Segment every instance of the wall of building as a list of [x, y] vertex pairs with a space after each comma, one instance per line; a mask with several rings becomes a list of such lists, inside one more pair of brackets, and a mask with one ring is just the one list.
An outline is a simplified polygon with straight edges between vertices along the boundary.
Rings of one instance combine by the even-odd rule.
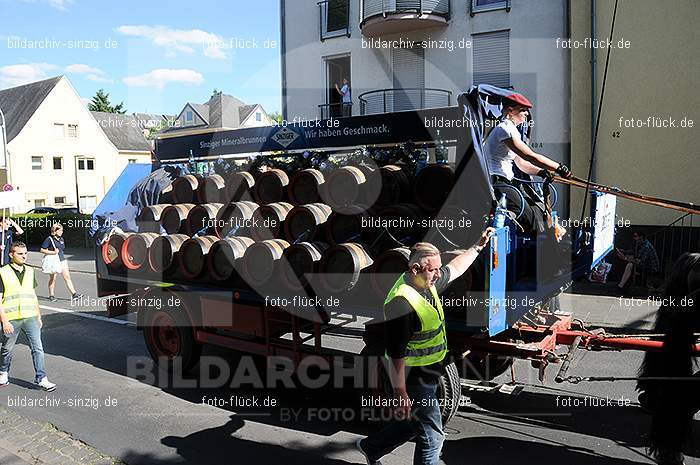
[[[54, 197], [66, 197], [66, 203], [73, 206], [77, 205], [76, 193], [75, 156], [95, 158], [95, 171], [78, 171], [78, 190], [80, 196], [95, 196], [98, 204], [128, 161], [117, 156], [118, 152], [103, 132], [67, 79], [63, 78], [57, 84], [19, 134], [8, 144], [10, 163], [10, 182], [24, 192], [26, 205], [15, 210], [21, 212], [34, 208], [34, 199], [45, 199], [45, 206], [54, 206]], [[57, 138], [54, 131], [54, 123], [78, 124], [78, 138]], [[42, 170], [32, 170], [31, 156], [43, 156], [43, 166]], [[61, 170], [53, 170], [53, 156], [63, 156], [63, 166]]]
[[[536, 150], [560, 161], [568, 162], [569, 142], [569, 110], [568, 51], [556, 47], [556, 38], [566, 37], [566, 2], [547, 0], [513, 0], [511, 12], [500, 10], [478, 13], [473, 17], [469, 16], [469, 0], [452, 0], [452, 17], [447, 27], [418, 30], [398, 35], [382, 36], [383, 40], [405, 39], [438, 41], [436, 47], [425, 48], [425, 86], [452, 91], [452, 105], [456, 104], [456, 95], [472, 86], [472, 49], [466, 46], [460, 48], [458, 43], [469, 44], [473, 34], [510, 29], [510, 54], [511, 84], [535, 103], [533, 115], [536, 122], [531, 139], [537, 146]], [[359, 28], [360, 0], [350, 0], [350, 23], [351, 37], [342, 36], [321, 41], [319, 37], [319, 9], [316, 0], [286, 0], [285, 19], [287, 102], [287, 120], [296, 118], [315, 119], [320, 115], [318, 105], [326, 103], [325, 87], [326, 83], [324, 58], [350, 54], [351, 60], [351, 81], [353, 93], [353, 114], [359, 114], [359, 95], [367, 91], [393, 87], [392, 80], [391, 49], [368, 48], [366, 40]], [[561, 188], [560, 214], [566, 215], [568, 198], [567, 189]]]
[[[661, 197], [700, 203], [700, 184], [697, 179], [698, 169], [697, 127], [700, 122], [694, 110], [700, 100], [697, 93], [696, 77], [700, 68], [700, 55], [697, 50], [700, 9], [695, 0], [680, 0], [672, 2], [638, 0], [634, 2], [619, 2], [610, 59], [597, 143], [593, 179], [601, 183]], [[586, 178], [591, 151], [591, 48], [582, 48], [571, 50], [571, 76], [572, 165], [575, 173]], [[682, 213], [620, 199], [618, 203], [618, 220], [628, 221], [632, 224], [665, 225], [679, 217]], [[590, 36], [590, 1], [572, 3], [571, 21], [572, 39], [582, 41]], [[597, 38], [606, 40], [610, 35], [614, 0], [597, 0]], [[596, 49], [597, 68], [596, 81], [596, 107], [600, 97], [607, 49]], [[676, 128], [625, 127], [630, 120], [646, 125], [650, 117], [668, 121], [675, 120]], [[582, 203], [582, 193], [577, 190], [572, 195], [572, 210], [579, 216]], [[693, 121], [694, 127], [680, 127], [684, 119]]]

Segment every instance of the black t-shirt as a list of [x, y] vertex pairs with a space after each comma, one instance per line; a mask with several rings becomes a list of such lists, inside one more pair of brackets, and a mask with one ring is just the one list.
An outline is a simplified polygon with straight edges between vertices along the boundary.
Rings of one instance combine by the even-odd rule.
[[[15, 273], [20, 283], [22, 282], [26, 269], [26, 265], [22, 267], [22, 271], [19, 271], [14, 267], [10, 265], [6, 265], [6, 266], [10, 266]], [[5, 287], [4, 281], [0, 278], [0, 294], [4, 293]], [[36, 279], [36, 275], [34, 275], [33, 285], [34, 289], [38, 287], [38, 283]]]
[[[415, 332], [421, 331], [421, 323], [419, 317], [410, 304], [404, 297], [397, 297], [384, 307], [385, 319], [384, 328], [387, 354], [393, 359], [405, 357], [408, 343]], [[442, 372], [443, 363], [439, 362], [431, 365], [420, 367], [406, 367], [406, 383], [412, 385], [419, 384], [423, 382], [436, 382]], [[441, 277], [435, 283], [436, 290], [439, 295], [447, 288], [450, 281], [450, 270], [446, 265], [440, 268]], [[433, 298], [429, 290], [417, 290], [421, 295], [434, 306]]]
[[64, 252], [65, 248], [65, 241], [63, 237], [59, 237], [51, 235], [44, 240], [41, 247], [48, 250], [53, 250], [58, 249], [58, 254], [60, 261], [65, 260]]

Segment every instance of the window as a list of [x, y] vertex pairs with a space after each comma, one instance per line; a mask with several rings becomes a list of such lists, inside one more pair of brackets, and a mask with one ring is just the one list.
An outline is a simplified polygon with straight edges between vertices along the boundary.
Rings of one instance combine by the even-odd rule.
[[59, 138], [61, 139], [65, 137], [64, 128], [64, 124], [60, 123], [54, 123], [53, 128], [54, 126], [54, 136], [55, 138]]
[[62, 197], [54, 197], [54, 204], [65, 204], [66, 200], [66, 197], [64, 196], [60, 196]]
[[56, 170], [62, 170], [63, 168], [63, 158], [61, 157], [53, 157], [53, 169]]
[[78, 169], [81, 170], [94, 170], [95, 168], [95, 160], [91, 158], [79, 158], [78, 161]]
[[472, 48], [473, 58], [473, 85], [488, 84], [506, 88], [511, 87], [510, 76], [510, 48], [509, 31], [500, 31], [473, 35], [473, 44]]
[[45, 206], [45, 199], [34, 199], [34, 207], [41, 207]]
[[67, 127], [67, 137], [70, 138], [78, 138], [78, 125], [76, 124], [68, 124]]
[[349, 0], [326, 0], [319, 3], [321, 19], [321, 24], [320, 39], [323, 40], [329, 38], [345, 35], [350, 36], [349, 21]]
[[87, 195], [89, 196], [80, 196], [79, 203], [79, 209], [81, 213], [92, 213], [95, 209], [97, 204], [96, 200], [96, 196]]
[[262, 114], [260, 112], [256, 112], [256, 116], [255, 114], [256, 120], [257, 122], [261, 122], [262, 120]]
[[504, 9], [508, 12], [511, 10], [510, 0], [471, 0], [471, 10], [470, 14], [472, 17], [476, 13], [486, 11], [490, 11]]
[[194, 119], [192, 111], [188, 110], [185, 115], [185, 119], [187, 123], [193, 122]]
[[393, 111], [400, 111], [420, 109], [425, 108], [425, 52], [423, 47], [417, 46], [410, 48], [394, 48], [392, 51], [393, 93], [387, 102], [377, 102], [377, 104], [387, 105], [387, 111], [389, 111], [393, 103]]
[[32, 170], [42, 170], [43, 168], [43, 157], [39, 156], [32, 156], [31, 159], [32, 166]]
[[137, 160], [135, 159], [128, 159], [128, 164], [133, 164], [137, 162]]

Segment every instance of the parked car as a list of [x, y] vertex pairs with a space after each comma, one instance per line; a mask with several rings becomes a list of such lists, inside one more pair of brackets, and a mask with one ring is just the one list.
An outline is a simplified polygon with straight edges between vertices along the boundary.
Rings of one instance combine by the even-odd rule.
[[67, 214], [65, 213], [75, 214], [79, 213], [78, 208], [76, 207], [65, 207], [61, 208], [49, 207], [37, 207], [27, 211], [27, 214]]

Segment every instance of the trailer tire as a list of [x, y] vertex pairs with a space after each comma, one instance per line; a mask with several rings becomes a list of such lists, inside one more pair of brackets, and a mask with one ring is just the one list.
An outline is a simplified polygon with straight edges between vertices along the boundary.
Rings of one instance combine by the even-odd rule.
[[460, 376], [465, 379], [469, 379], [483, 381], [490, 381], [508, 371], [514, 362], [514, 358], [509, 356], [504, 356], [492, 354], [482, 354], [484, 355], [469, 354], [460, 364]]
[[458, 411], [461, 399], [461, 388], [460, 377], [455, 363], [451, 362], [443, 368], [443, 373], [439, 379], [437, 396], [440, 403], [443, 427], [449, 423]]
[[144, 340], [150, 355], [159, 366], [166, 369], [170, 372], [175, 371], [187, 372], [197, 364], [201, 355], [202, 346], [195, 341], [194, 329], [186, 317], [176, 310], [163, 308], [148, 310], [144, 320], [145, 324], [143, 328]]

